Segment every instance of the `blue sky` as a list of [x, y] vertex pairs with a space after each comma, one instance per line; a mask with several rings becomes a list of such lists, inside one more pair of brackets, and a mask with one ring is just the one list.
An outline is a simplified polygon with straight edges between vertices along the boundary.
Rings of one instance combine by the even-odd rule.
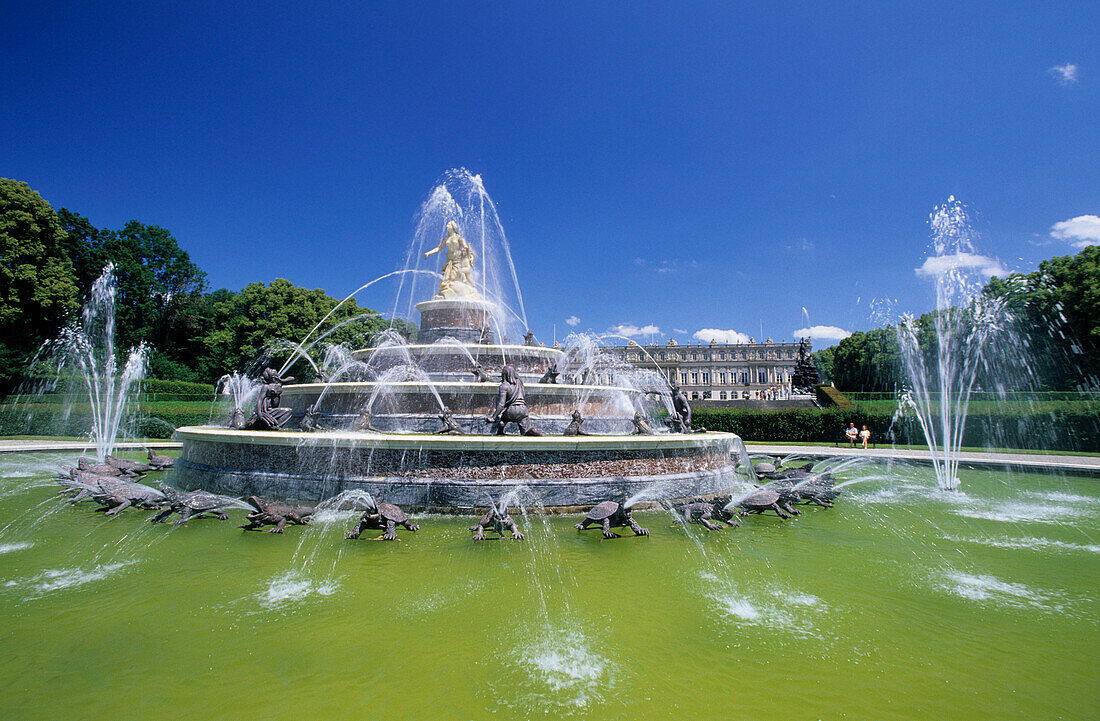
[[[871, 300], [891, 297], [899, 310], [925, 311], [932, 304], [929, 283], [914, 272], [927, 257], [928, 213], [952, 194], [970, 206], [980, 238], [978, 250], [1010, 270], [1032, 270], [1040, 259], [1076, 252], [1075, 244], [1100, 241], [1100, 128], [1100, 3], [1075, 3], [566, 3], [87, 3], [8, 3], [0, 31], [7, 67], [0, 89], [0, 175], [26, 181], [53, 205], [79, 211], [99, 226], [119, 227], [131, 218], [168, 227], [218, 288], [281, 277], [340, 296], [401, 264], [419, 205], [446, 169], [462, 165], [482, 175], [508, 233], [531, 325], [542, 340], [576, 329], [655, 328], [652, 338], [685, 341], [702, 328], [787, 338], [807, 323], [853, 330], [872, 328]], [[358, 300], [385, 309], [394, 288], [380, 283]]]

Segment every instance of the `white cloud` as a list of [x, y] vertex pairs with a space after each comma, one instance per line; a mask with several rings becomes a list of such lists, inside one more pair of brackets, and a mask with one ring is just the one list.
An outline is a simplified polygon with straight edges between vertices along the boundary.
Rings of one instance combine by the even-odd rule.
[[565, 318], [565, 323], [570, 326], [574, 327], [580, 324], [581, 319], [575, 315], [572, 315], [566, 319]]
[[1074, 247], [1079, 248], [1100, 244], [1100, 218], [1096, 215], [1083, 215], [1067, 220], [1056, 223], [1052, 226], [1050, 234], [1053, 238], [1070, 241]]
[[794, 250], [809, 251], [815, 248], [814, 242], [804, 237], [800, 238], [792, 243], [788, 244], [784, 247], [788, 250]]
[[729, 344], [748, 343], [750, 339], [749, 335], [730, 329], [726, 330], [710, 328], [704, 328], [694, 333], [692, 337], [704, 343], [709, 343], [712, 341], [722, 344]]
[[677, 334], [683, 335], [687, 334], [688, 331], [685, 329], [675, 328], [674, 327], [673, 332]]
[[640, 327], [632, 324], [622, 324], [610, 327], [609, 332], [629, 338], [648, 335], [657, 335], [661, 334], [660, 328], [651, 324]]
[[1054, 66], [1048, 69], [1048, 72], [1057, 79], [1060, 84], [1067, 86], [1078, 82], [1078, 66], [1071, 63], [1065, 63], [1067, 64]]
[[795, 330], [792, 333], [795, 339], [806, 337], [813, 339], [832, 340], [841, 340], [850, 336], [851, 332], [835, 326], [830, 326], [816, 325]]
[[699, 262], [695, 260], [666, 259], [653, 261], [637, 257], [633, 259], [635, 265], [655, 273], [660, 274], [678, 273], [685, 270], [690, 271], [695, 270], [699, 268]]
[[915, 269], [917, 275], [935, 277], [952, 270], [968, 268], [973, 269], [988, 277], [996, 276], [1003, 277], [1007, 276], [1008, 272], [996, 258], [965, 252], [953, 254], [929, 257], [920, 268]]

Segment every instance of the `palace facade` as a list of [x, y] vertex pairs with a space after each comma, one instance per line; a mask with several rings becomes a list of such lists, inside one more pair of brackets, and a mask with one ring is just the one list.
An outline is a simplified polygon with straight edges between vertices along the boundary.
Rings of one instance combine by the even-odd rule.
[[[642, 346], [632, 341], [626, 345], [604, 348], [605, 352], [613, 353], [636, 367], [654, 369], [654, 360], [672, 384], [677, 382], [691, 400], [724, 401], [759, 399], [783, 400], [791, 396], [791, 379], [798, 356], [799, 342], [775, 342], [768, 337], [762, 344], [751, 338], [749, 343], [729, 345], [713, 343], [702, 345], [680, 345], [673, 339], [666, 344]], [[806, 339], [806, 352], [811, 352], [810, 340]]]

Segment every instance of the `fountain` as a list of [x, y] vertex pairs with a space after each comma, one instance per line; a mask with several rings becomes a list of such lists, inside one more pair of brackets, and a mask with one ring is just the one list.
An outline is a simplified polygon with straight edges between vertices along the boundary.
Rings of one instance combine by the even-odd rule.
[[[933, 338], [922, 344], [920, 322], [911, 314], [904, 315], [897, 327], [900, 350], [910, 386], [900, 396], [902, 408], [915, 414], [927, 443], [939, 485], [946, 490], [958, 489], [959, 451], [962, 445], [969, 404], [980, 369], [988, 365], [991, 341], [1006, 332], [1011, 319], [1002, 300], [982, 295], [983, 278], [974, 265], [976, 251], [973, 241], [974, 232], [965, 207], [952, 196], [944, 205], [936, 207], [930, 217], [932, 232], [932, 255], [925, 264], [934, 281], [936, 306], [933, 315]], [[1023, 351], [1023, 345], [1016, 345], [1016, 354]]]
[[[592, 337], [570, 336], [564, 350], [539, 345], [527, 327], [526, 315], [506, 237], [479, 177], [453, 170], [423, 206], [394, 307], [406, 305], [420, 314], [419, 332], [413, 343], [394, 331], [382, 334], [373, 347], [327, 353], [319, 382], [295, 383], [267, 371], [253, 418], [242, 429], [206, 426], [177, 429], [184, 448], [172, 480], [181, 487], [288, 500], [318, 501], [349, 491], [362, 491], [405, 508], [471, 512], [483, 506], [485, 495], [500, 496], [521, 482], [546, 509], [590, 507], [612, 497], [628, 496], [657, 501], [718, 493], [729, 488], [734, 466], [731, 453], [739, 439], [731, 434], [690, 432], [690, 410], [655, 393], [665, 381], [655, 373], [628, 368], [600, 352]], [[639, 432], [662, 426], [658, 419], [671, 411], [683, 433]], [[511, 423], [519, 423], [523, 436], [504, 433]]]
[[32, 364], [32, 368], [44, 365], [54, 374], [52, 380], [38, 393], [51, 392], [61, 386], [66, 392], [64, 418], [81, 414], [82, 407], [86, 402], [90, 418], [88, 434], [95, 451], [97, 460], [101, 462], [114, 450], [117, 439], [125, 424], [130, 421], [135, 398], [146, 372], [148, 350], [144, 341], [130, 351], [121, 369], [115, 347], [115, 314], [116, 292], [113, 263], [109, 263], [92, 287], [79, 319], [64, 328], [58, 337], [45, 343]]

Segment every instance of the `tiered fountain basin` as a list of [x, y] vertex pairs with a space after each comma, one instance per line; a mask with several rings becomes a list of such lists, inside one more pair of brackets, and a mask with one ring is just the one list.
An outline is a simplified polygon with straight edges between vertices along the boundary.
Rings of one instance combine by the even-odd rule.
[[[467, 433], [483, 434], [489, 432], [489, 424], [483, 419], [494, 410], [500, 387], [495, 383], [449, 382], [399, 382], [380, 385], [369, 382], [290, 385], [283, 389], [281, 404], [295, 411], [292, 426], [304, 414], [307, 407], [316, 404], [320, 426], [335, 430], [352, 428], [373, 396], [371, 423], [380, 432], [433, 433], [440, 429], [440, 401], [453, 411], [456, 420]], [[634, 399], [642, 394], [637, 390], [619, 387], [546, 384], [525, 384], [527, 402], [534, 425], [544, 434], [559, 434], [564, 431], [574, 410], [579, 409], [585, 418], [584, 431], [593, 433], [627, 435], [633, 430]]]
[[415, 511], [468, 512], [484, 507], [487, 498], [522, 485], [548, 510], [563, 511], [585, 508], [623, 493], [648, 500], [679, 499], [729, 490], [734, 476], [733, 452], [736, 435], [721, 433], [673, 434], [643, 436], [445, 436], [352, 432], [244, 431], [212, 427], [187, 427], [176, 431], [184, 446], [172, 482], [186, 489], [200, 488], [238, 496], [255, 495], [290, 500], [319, 501], [349, 490], [360, 490]]
[[362, 361], [370, 360], [371, 366], [380, 372], [406, 362], [409, 357], [416, 365], [434, 378], [462, 380], [470, 380], [472, 361], [481, 364], [489, 375], [499, 374], [500, 368], [506, 363], [514, 366], [526, 382], [537, 380], [542, 377], [547, 368], [561, 360], [562, 352], [558, 349], [539, 346], [436, 342], [431, 344], [416, 344], [363, 349], [352, 352], [353, 357]]

